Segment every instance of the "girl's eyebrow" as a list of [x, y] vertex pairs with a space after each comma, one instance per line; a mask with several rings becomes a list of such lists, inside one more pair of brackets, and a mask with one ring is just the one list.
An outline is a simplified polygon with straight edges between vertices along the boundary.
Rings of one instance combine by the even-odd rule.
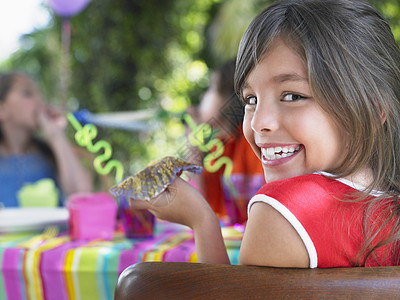
[[[277, 75], [273, 77], [272, 76], [272, 81], [276, 82], [281, 83], [289, 81], [294, 81], [298, 82], [299, 81], [303, 82], [308, 83], [308, 78], [306, 78], [296, 73], [285, 73]], [[246, 88], [250, 88], [250, 85], [246, 80], [243, 85], [242, 90], [245, 90]]]
[[276, 82], [281, 83], [288, 81], [303, 81], [308, 83], [308, 78], [306, 78], [296, 73], [283, 73], [285, 74], [280, 74], [273, 77], [272, 80]]
[[249, 88], [249, 85], [247, 81], [246, 81], [243, 83], [242, 90], [248, 89], [246, 88]]

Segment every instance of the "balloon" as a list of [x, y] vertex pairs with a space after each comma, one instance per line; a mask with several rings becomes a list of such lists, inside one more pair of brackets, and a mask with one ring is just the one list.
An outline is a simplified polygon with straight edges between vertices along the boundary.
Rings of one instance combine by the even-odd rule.
[[83, 10], [89, 3], [92, 0], [49, 0], [49, 5], [53, 10], [56, 14], [62, 17], [68, 18], [77, 14]]

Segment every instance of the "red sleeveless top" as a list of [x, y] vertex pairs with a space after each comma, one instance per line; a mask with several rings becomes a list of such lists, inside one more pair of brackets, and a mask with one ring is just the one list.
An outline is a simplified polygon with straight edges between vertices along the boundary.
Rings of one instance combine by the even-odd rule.
[[[355, 265], [359, 256], [361, 248], [365, 240], [365, 233], [363, 225], [364, 216], [366, 209], [366, 202], [378, 194], [371, 194], [366, 200], [355, 202], [344, 201], [362, 189], [363, 188], [345, 179], [332, 179], [319, 174], [310, 174], [272, 182], [263, 186], [249, 203], [248, 210], [250, 211], [252, 204], [256, 202], [264, 202], [279, 211], [291, 224], [301, 237], [308, 252], [310, 261], [310, 268], [350, 267]], [[393, 250], [390, 245], [379, 247], [374, 253], [374, 257], [369, 256], [364, 266], [393, 265], [394, 259]], [[373, 220], [378, 228], [390, 212], [386, 204], [373, 212], [371, 222]], [[373, 240], [373, 244], [384, 238], [389, 234], [391, 225], [387, 225]]]

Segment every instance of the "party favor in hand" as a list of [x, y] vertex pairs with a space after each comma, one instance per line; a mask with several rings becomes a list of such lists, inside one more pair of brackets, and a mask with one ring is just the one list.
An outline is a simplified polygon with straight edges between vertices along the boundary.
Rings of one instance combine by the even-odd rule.
[[178, 176], [184, 171], [189, 171], [198, 174], [202, 173], [203, 167], [187, 162], [175, 157], [167, 156], [147, 166], [146, 168], [132, 176], [127, 178], [119, 184], [111, 188], [110, 191], [113, 196], [123, 196], [137, 200], [149, 200], [157, 196], [165, 190], [175, 179]]

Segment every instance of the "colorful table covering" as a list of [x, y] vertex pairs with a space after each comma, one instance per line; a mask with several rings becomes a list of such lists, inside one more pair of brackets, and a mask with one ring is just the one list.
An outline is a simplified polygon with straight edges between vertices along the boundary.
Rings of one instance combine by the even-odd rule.
[[[0, 299], [16, 300], [49, 299], [65, 300], [70, 299], [91, 300], [103, 299], [114, 299], [114, 289], [119, 275], [127, 267], [137, 262], [156, 261], [196, 262], [195, 248], [192, 231], [185, 227], [165, 222], [156, 222], [154, 238], [141, 239], [127, 239], [118, 231], [112, 241], [97, 240], [87, 241], [72, 241], [65, 232], [57, 235], [43, 236], [36, 232], [10, 233], [0, 235], [0, 259], [1, 263], [0, 284]], [[230, 258], [233, 264], [237, 264], [240, 242], [241, 230], [233, 227], [224, 227], [223, 233]]]

